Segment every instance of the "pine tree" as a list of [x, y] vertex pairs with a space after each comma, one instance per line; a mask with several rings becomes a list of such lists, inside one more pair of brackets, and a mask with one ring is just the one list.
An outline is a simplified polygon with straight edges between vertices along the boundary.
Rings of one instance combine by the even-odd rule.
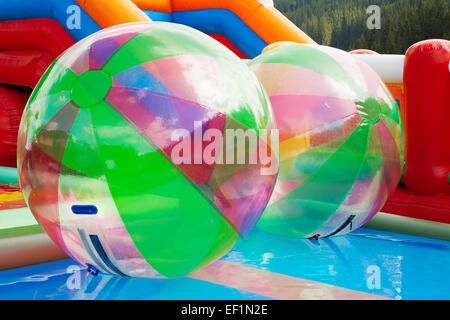
[[386, 21], [383, 26], [382, 31], [382, 40], [381, 44], [382, 48], [381, 52], [392, 53], [399, 53], [397, 47], [398, 45], [395, 38], [395, 33], [392, 16], [388, 16], [385, 20]]
[[319, 43], [347, 50], [355, 48], [367, 48], [382, 53], [404, 53], [408, 47], [416, 42], [430, 38], [450, 39], [450, 0], [379, 0], [375, 3], [380, 6], [383, 15], [382, 30], [367, 30], [366, 21], [368, 17], [366, 10], [368, 6], [374, 4], [373, 0], [274, 0], [276, 7], [305, 32]]
[[327, 18], [325, 17], [327, 16], [322, 16], [320, 20], [321, 41], [322, 44], [325, 45], [330, 45], [331, 41], [332, 31], [332, 27]]

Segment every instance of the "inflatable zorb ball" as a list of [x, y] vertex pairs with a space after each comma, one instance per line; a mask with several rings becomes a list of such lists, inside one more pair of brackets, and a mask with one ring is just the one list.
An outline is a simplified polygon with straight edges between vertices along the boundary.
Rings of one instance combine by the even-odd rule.
[[[264, 131], [274, 127], [269, 100], [257, 78], [233, 53], [211, 38], [191, 28], [169, 23], [133, 23], [105, 29], [77, 43], [57, 59], [46, 72], [29, 100], [21, 122], [18, 146], [18, 168], [23, 194], [33, 214], [48, 234], [68, 255], [94, 271], [140, 277], [175, 277], [185, 275], [220, 258], [231, 249], [240, 235], [245, 236], [259, 218], [271, 195], [278, 171], [277, 153], [265, 141]], [[256, 145], [247, 144], [238, 146], [224, 136], [227, 130], [246, 133], [256, 139]], [[245, 162], [221, 161], [231, 151], [244, 152]], [[250, 161], [251, 156], [264, 147], [269, 151], [263, 161]]]
[[276, 186], [268, 206], [257, 225], [262, 229], [275, 234], [296, 237], [328, 237], [347, 233], [360, 227], [382, 208], [388, 196], [395, 188], [400, 179], [403, 163], [403, 130], [398, 106], [377, 74], [369, 67], [344, 51], [323, 46], [294, 44], [280, 47], [269, 51], [252, 60], [249, 65], [264, 86], [270, 98], [279, 130], [280, 146], [280, 171]]

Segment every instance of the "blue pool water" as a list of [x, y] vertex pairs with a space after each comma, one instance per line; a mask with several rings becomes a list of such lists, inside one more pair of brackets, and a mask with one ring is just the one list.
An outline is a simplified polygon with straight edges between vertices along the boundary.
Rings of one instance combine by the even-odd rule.
[[[241, 240], [231, 252], [221, 260], [294, 277], [316, 281], [340, 287], [383, 296], [395, 299], [450, 299], [450, 242], [373, 230], [363, 228], [349, 235], [328, 239], [312, 240], [294, 239], [275, 236], [258, 230], [253, 230], [245, 240]], [[166, 280], [121, 278], [108, 275], [88, 275], [87, 271], [82, 269], [78, 273], [73, 271], [78, 269], [76, 262], [68, 259], [60, 261], [0, 272], [0, 299], [193, 299], [265, 299], [269, 298], [254, 292], [243, 291], [230, 287], [188, 277]]]

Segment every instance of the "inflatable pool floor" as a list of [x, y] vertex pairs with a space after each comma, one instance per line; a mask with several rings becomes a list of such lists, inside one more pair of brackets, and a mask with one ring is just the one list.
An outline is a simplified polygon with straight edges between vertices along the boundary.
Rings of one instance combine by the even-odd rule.
[[450, 267], [450, 242], [362, 228], [349, 235], [329, 239], [311, 240], [301, 240], [274, 236], [256, 229], [221, 260], [187, 277], [172, 279], [142, 279], [90, 274], [74, 261], [69, 259], [9, 270], [0, 272], [0, 299], [148, 299], [175, 299], [179, 300], [216, 299], [220, 300], [263, 299], [449, 299]]

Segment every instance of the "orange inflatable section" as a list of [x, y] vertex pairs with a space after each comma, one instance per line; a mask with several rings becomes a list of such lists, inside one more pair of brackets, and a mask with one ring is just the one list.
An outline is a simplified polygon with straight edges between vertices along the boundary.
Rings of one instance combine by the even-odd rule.
[[132, 0], [140, 9], [145, 10], [168, 13], [172, 13], [172, 9], [171, 0]]
[[134, 22], [147, 21], [151, 21], [151, 19], [133, 3], [128, 0], [76, 0], [79, 5], [103, 28], [105, 28], [120, 24]]
[[276, 9], [272, 7], [266, 7], [256, 0], [167, 0], [132, 0], [141, 9], [163, 12], [170, 12], [209, 9], [226, 9], [231, 11], [238, 16], [265, 41], [269, 44], [280, 41], [291, 41], [299, 43], [303, 43], [316, 44], [316, 42], [303, 32], [294, 24]]
[[316, 44], [316, 42], [298, 28], [275, 8], [265, 6], [256, 0], [174, 0], [75, 0], [102, 28], [105, 28], [124, 23], [144, 21], [152, 21], [141, 9], [167, 13], [178, 11], [184, 11], [216, 8], [229, 10], [238, 16], [265, 41], [270, 44], [281, 40], [302, 43]]

